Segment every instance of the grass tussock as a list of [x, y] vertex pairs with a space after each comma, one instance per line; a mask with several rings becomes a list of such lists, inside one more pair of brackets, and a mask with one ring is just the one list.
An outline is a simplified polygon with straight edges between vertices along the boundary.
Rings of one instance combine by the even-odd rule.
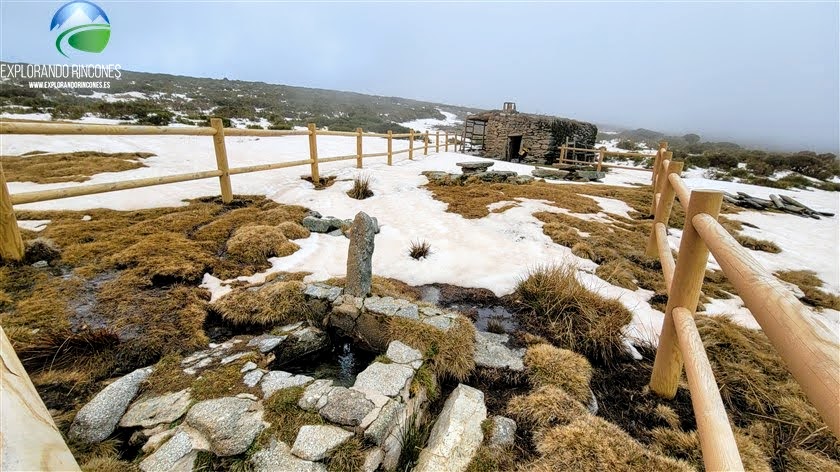
[[789, 472], [809, 472], [813, 471], [834, 472], [840, 472], [840, 463], [833, 461], [821, 454], [800, 449], [792, 449], [787, 453], [785, 464]]
[[190, 240], [185, 235], [177, 233], [157, 233], [147, 236], [109, 258], [117, 269], [132, 269], [134, 273], [146, 279], [149, 283], [159, 285], [176, 282], [197, 283], [212, 264], [212, 257], [209, 252], [209, 244]]
[[723, 401], [733, 423], [755, 439], [770, 459], [774, 470], [783, 470], [790, 451], [797, 449], [823, 454], [836, 461], [840, 461], [840, 443], [828, 429], [816, 410], [808, 401], [799, 386], [785, 368], [784, 363], [763, 332], [744, 328], [725, 317], [713, 317], [697, 316], [697, 325], [718, 384]]
[[537, 388], [527, 394], [514, 396], [509, 401], [507, 407], [507, 413], [513, 417], [522, 428], [533, 431], [552, 426], [567, 424], [588, 414], [588, 410], [584, 407], [582, 403], [574, 398], [561, 388], [549, 385]]
[[353, 187], [346, 193], [349, 197], [354, 199], [361, 200], [371, 197], [375, 194], [373, 192], [370, 188], [370, 176], [357, 176], [353, 182]]
[[12, 182], [33, 182], [43, 184], [66, 182], [83, 182], [89, 180], [92, 175], [108, 172], [120, 172], [147, 166], [141, 160], [155, 155], [147, 152], [123, 153], [108, 153], [92, 151], [80, 151], [68, 153], [49, 153], [25, 156], [0, 156], [7, 181]]
[[300, 281], [285, 281], [273, 282], [257, 290], [246, 288], [238, 288], [216, 301], [212, 305], [212, 309], [220, 314], [222, 318], [236, 325], [264, 325], [287, 324], [308, 319], [312, 311], [303, 293], [304, 284]]
[[308, 238], [311, 234], [309, 230], [300, 224], [292, 221], [284, 221], [278, 225], [278, 229], [282, 232], [285, 237], [290, 240], [299, 239], [303, 239]]
[[777, 254], [781, 252], [781, 248], [772, 241], [762, 240], [739, 234], [735, 235], [736, 241], [742, 246], [752, 250], [765, 252]]
[[284, 233], [279, 227], [264, 225], [248, 225], [237, 229], [228, 241], [226, 247], [229, 256], [239, 261], [247, 263], [258, 264], [270, 257], [285, 257], [297, 251], [300, 247], [296, 244], [288, 240]]
[[141, 385], [142, 391], [157, 394], [161, 394], [179, 391], [191, 386], [195, 378], [183, 372], [183, 367], [181, 364], [182, 356], [176, 353], [171, 353], [164, 356], [156, 363], [152, 372]]
[[576, 277], [574, 268], [549, 265], [533, 269], [517, 286], [516, 295], [530, 310], [523, 316], [525, 324], [531, 331], [543, 336], [551, 342], [561, 347], [583, 354], [593, 362], [609, 364], [626, 357], [622, 328], [632, 320], [632, 314], [616, 300], [606, 299], [588, 290], [580, 284]]
[[591, 399], [591, 393], [589, 385], [592, 375], [592, 369], [586, 358], [574, 352], [547, 344], [539, 344], [528, 348], [524, 358], [524, 362], [529, 383], [535, 387], [548, 386], [555, 386], [563, 389], [579, 402], [588, 404]]
[[416, 260], [420, 260], [428, 257], [431, 253], [431, 247], [430, 243], [424, 240], [422, 241], [418, 240], [416, 241], [412, 241], [409, 250], [409, 256]]
[[131, 462], [120, 460], [114, 457], [104, 456], [97, 456], [91, 458], [80, 464], [81, 472], [139, 472], [140, 470], [138, 466]]
[[516, 455], [507, 449], [494, 448], [487, 445], [483, 444], [479, 449], [468, 466], [465, 472], [494, 472], [502, 470], [507, 471], [515, 469], [516, 463]]
[[773, 275], [786, 282], [791, 283], [799, 287], [805, 295], [802, 301], [812, 306], [819, 308], [828, 308], [840, 311], [840, 297], [820, 289], [824, 284], [814, 271], [806, 270], [787, 270], [777, 272]]
[[535, 436], [536, 449], [540, 457], [532, 463], [521, 466], [519, 470], [540, 471], [578, 471], [583, 470], [636, 471], [641, 470], [655, 472], [692, 471], [688, 464], [653, 452], [640, 444], [617, 426], [593, 415], [587, 415], [572, 421], [569, 425], [558, 426], [539, 432]]
[[312, 183], [315, 190], [322, 190], [331, 186], [336, 182], [338, 176], [320, 176], [319, 181], [315, 183], [310, 175], [303, 175], [300, 179]]
[[317, 412], [308, 412], [298, 407], [298, 402], [306, 387], [302, 386], [279, 390], [270, 397], [264, 401], [264, 420], [272, 424], [262, 432], [257, 440], [257, 444], [264, 445], [273, 437], [288, 444], [293, 444], [300, 428], [305, 425], [319, 425], [325, 423]]
[[388, 321], [388, 335], [391, 340], [399, 340], [423, 353], [427, 363], [438, 378], [446, 378], [462, 381], [466, 379], [475, 367], [473, 355], [475, 340], [475, 329], [472, 323], [462, 318], [457, 320], [448, 331], [443, 331], [428, 324], [413, 320], [399, 317], [391, 317]]
[[258, 358], [256, 354], [249, 354], [238, 359], [230, 364], [220, 367], [203, 371], [191, 384], [191, 398], [196, 401], [202, 401], [210, 399], [236, 395], [244, 392], [258, 394], [260, 390], [256, 387], [250, 388], [245, 385], [242, 380], [243, 375], [240, 371], [245, 362], [257, 360]]
[[353, 437], [335, 449], [326, 461], [327, 469], [328, 472], [362, 472], [367, 450], [366, 452], [361, 441], [357, 438]]
[[[685, 461], [698, 470], [705, 470], [703, 462], [699, 438], [696, 431], [686, 432], [670, 428], [656, 428], [652, 430], [653, 440], [652, 446], [654, 450], [666, 455]], [[749, 437], [735, 430], [735, 441], [745, 470], [753, 472], [771, 472], [772, 470], [769, 460], [760, 447]]]

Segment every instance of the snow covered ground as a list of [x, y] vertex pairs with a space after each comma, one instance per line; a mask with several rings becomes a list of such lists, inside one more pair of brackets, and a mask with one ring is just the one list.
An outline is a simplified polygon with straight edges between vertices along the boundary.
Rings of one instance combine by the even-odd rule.
[[[540, 201], [521, 200], [516, 207], [474, 221], [445, 211], [446, 205], [418, 186], [428, 181], [419, 173], [424, 170], [460, 171], [455, 162], [480, 159], [455, 153], [431, 153], [427, 157], [415, 151], [415, 161], [407, 161], [407, 154], [395, 155], [393, 167], [386, 166], [384, 157], [365, 159], [365, 169], [355, 169], [352, 161], [321, 164], [321, 175], [337, 175], [337, 183], [319, 192], [299, 177], [310, 172], [307, 166], [231, 176], [235, 194], [263, 194], [281, 203], [302, 205], [327, 215], [350, 219], [360, 210], [378, 218], [383, 229], [377, 237], [373, 263], [376, 275], [391, 277], [416, 285], [437, 282], [489, 289], [499, 295], [510, 293], [529, 268], [551, 262], [577, 265], [581, 281], [595, 292], [618, 299], [635, 314], [627, 335], [654, 341], [660, 331], [663, 314], [649, 305], [650, 291], [632, 291], [611, 285], [594, 275], [595, 263], [573, 256], [569, 249], [553, 243], [542, 231], [542, 223], [531, 215], [538, 211], [564, 211]], [[122, 172], [97, 174], [87, 184], [91, 184], [215, 169], [212, 141], [209, 137], [164, 136], [28, 136], [4, 135], [0, 137], [0, 152], [5, 155], [16, 155], [35, 150], [58, 152], [86, 150], [117, 152], [149, 151], [157, 155], [144, 160], [147, 167]], [[746, 211], [733, 217], [757, 225], [760, 229], [746, 229], [748, 235], [775, 241], [782, 249], [781, 254], [753, 253], [769, 269], [810, 269], [816, 271], [832, 293], [840, 293], [840, 276], [838, 268], [838, 218], [811, 220], [788, 215]], [[205, 180], [22, 205], [20, 209], [64, 209], [81, 210], [90, 208], [135, 209], [183, 204], [183, 199], [220, 193], [217, 179]], [[299, 242], [301, 250], [287, 257], [271, 259], [273, 271], [311, 271], [313, 280], [345, 275], [348, 239], [317, 234]], [[231, 168], [308, 158], [308, 138], [303, 135], [277, 138], [227, 137], [227, 150]], [[789, 195], [816, 209], [838, 212], [838, 194], [821, 191], [785, 191], [728, 182], [711, 181], [689, 172], [685, 182], [692, 188], [715, 188], [732, 192], [740, 190], [762, 198], [773, 192]], [[355, 153], [355, 138], [318, 136], [320, 158]], [[716, 301], [706, 306], [710, 313], [730, 313], [747, 326], [758, 327], [737, 299]], [[650, 172], [614, 169], [604, 180], [608, 184], [627, 186], [650, 183]], [[344, 195], [358, 174], [370, 175], [375, 196], [359, 202]], [[79, 185], [75, 183], [45, 184], [9, 182], [11, 194]], [[407, 256], [411, 240], [427, 240], [433, 249], [430, 257], [418, 262]], [[840, 313], [828, 310], [816, 315], [836, 336], [840, 331]], [[625, 214], [629, 209], [624, 202], [600, 197], [596, 200], [605, 212]], [[386, 139], [364, 138], [364, 153], [385, 152]], [[494, 169], [530, 173], [531, 166], [494, 160]], [[204, 283], [218, 298], [226, 289], [222, 282], [208, 275]], [[670, 243], [678, 248], [679, 229], [673, 229]], [[394, 150], [406, 149], [408, 141], [395, 139]], [[20, 222], [23, 227], [43, 227], [44, 222]], [[266, 272], [249, 278], [256, 281], [266, 276]], [[563, 182], [557, 185], [587, 185]]]
[[456, 114], [448, 112], [438, 108], [438, 111], [444, 115], [445, 119], [442, 120], [433, 118], [421, 119], [400, 123], [400, 125], [421, 132], [429, 131], [431, 132], [440, 129], [441, 127], [458, 125], [464, 121], [458, 119]]

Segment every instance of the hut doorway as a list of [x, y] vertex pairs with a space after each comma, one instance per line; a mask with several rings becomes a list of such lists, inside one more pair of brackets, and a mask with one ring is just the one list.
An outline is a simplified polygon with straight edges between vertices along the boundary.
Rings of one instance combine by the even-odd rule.
[[522, 135], [509, 135], [508, 138], [507, 157], [506, 155], [508, 161], [518, 160], [522, 141]]

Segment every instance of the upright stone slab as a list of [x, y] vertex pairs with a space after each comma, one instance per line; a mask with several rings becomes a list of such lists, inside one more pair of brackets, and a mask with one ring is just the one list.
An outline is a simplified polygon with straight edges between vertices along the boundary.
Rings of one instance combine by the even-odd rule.
[[483, 441], [483, 432], [480, 424], [486, 419], [486, 410], [483, 392], [460, 383], [447, 400], [432, 430], [426, 447], [421, 451], [415, 472], [464, 472]]
[[346, 281], [344, 293], [351, 296], [366, 297], [370, 294], [372, 281], [372, 257], [374, 249], [374, 241], [376, 225], [372, 218], [362, 211], [355, 216], [352, 226], [348, 253]]

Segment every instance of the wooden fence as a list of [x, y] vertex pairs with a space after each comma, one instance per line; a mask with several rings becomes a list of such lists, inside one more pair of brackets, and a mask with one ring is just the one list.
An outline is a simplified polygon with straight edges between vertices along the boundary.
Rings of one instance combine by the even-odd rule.
[[[656, 155], [652, 174], [654, 194], [652, 206], [653, 224], [646, 254], [660, 259], [669, 296], [650, 383], [651, 390], [662, 397], [674, 398], [684, 365], [691, 396], [705, 468], [710, 471], [744, 470], [725, 408], [693, 316], [698, 304], [709, 255], [711, 253], [783, 360], [788, 369], [835, 436], [840, 437], [840, 346], [813, 324], [814, 314], [806, 307], [723, 228], [717, 220], [723, 199], [722, 192], [688, 189], [680, 176], [684, 164], [674, 160], [663, 142]], [[676, 262], [667, 241], [667, 228], [672, 207], [676, 198], [687, 212]]]
[[[430, 132], [416, 133], [412, 130], [408, 133], [396, 134], [390, 131], [386, 133], [364, 133], [362, 127], [352, 132], [318, 130], [314, 124], [309, 124], [308, 130], [265, 130], [224, 128], [220, 118], [211, 118], [209, 127], [167, 127], [124, 125], [101, 125], [0, 121], [0, 134], [67, 135], [158, 135], [211, 136], [213, 140], [217, 169], [182, 174], [78, 186], [65, 187], [58, 189], [27, 192], [10, 195], [0, 163], [0, 246], [0, 259], [19, 260], [23, 257], [24, 249], [13, 209], [14, 205], [138, 188], [218, 177], [222, 201], [229, 204], [234, 194], [229, 176], [233, 175], [309, 165], [313, 182], [320, 182], [319, 164], [355, 159], [357, 168], [362, 168], [364, 158], [387, 157], [387, 165], [392, 165], [394, 156], [407, 152], [409, 160], [414, 158], [416, 140], [421, 139], [423, 156], [428, 154], [430, 146], [434, 146], [434, 152], [449, 151], [450, 138], [454, 139], [453, 150], [457, 151], [458, 139], [456, 134], [436, 132], [432, 145]], [[309, 136], [309, 159], [231, 168], [227, 154], [225, 138], [242, 136], [265, 137], [296, 136]], [[319, 157], [317, 136], [343, 136], [356, 138], [356, 154], [329, 157]], [[387, 152], [363, 154], [363, 141], [365, 137], [387, 138]], [[393, 151], [393, 139], [408, 138], [408, 148]]]
[[[625, 157], [653, 158], [656, 156], [641, 153], [614, 151], [608, 151], [604, 149], [595, 149], [568, 147], [564, 145], [560, 147], [560, 157], [557, 162], [564, 163], [569, 163], [579, 165], [596, 166], [596, 171], [600, 172], [604, 168], [610, 168], [645, 171], [652, 172], [652, 169], [637, 167], [624, 166], [604, 163], [605, 156], [609, 155]], [[573, 154], [583, 152], [589, 154], [597, 154], [597, 160], [593, 161], [584, 161], [567, 158], [570, 150]], [[663, 141], [659, 145], [667, 144]]]

